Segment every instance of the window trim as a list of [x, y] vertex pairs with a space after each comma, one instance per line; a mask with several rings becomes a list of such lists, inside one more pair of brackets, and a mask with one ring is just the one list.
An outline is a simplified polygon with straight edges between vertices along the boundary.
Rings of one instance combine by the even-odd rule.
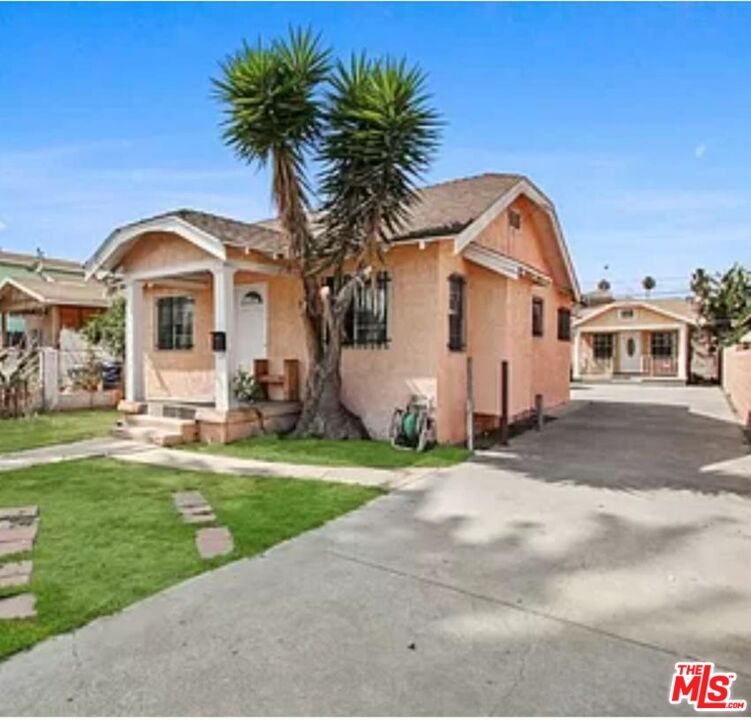
[[[466, 350], [467, 320], [466, 322], [467, 314], [466, 290], [467, 282], [465, 277], [457, 273], [453, 273], [448, 277], [449, 287], [449, 294], [448, 301], [449, 305], [447, 314], [448, 322], [448, 349], [452, 352], [463, 352]], [[452, 293], [456, 287], [459, 289], [459, 312], [452, 312]], [[457, 317], [459, 318], [459, 338], [457, 342], [453, 332], [452, 320]]]
[[508, 217], [509, 227], [516, 231], [521, 230], [522, 222], [522, 215], [520, 211], [514, 208], [509, 208], [508, 213]]
[[[540, 338], [545, 336], [545, 321], [544, 319], [545, 307], [544, 299], [537, 296], [532, 296], [532, 336]], [[539, 328], [536, 322], [537, 315], [535, 311], [538, 306], [540, 308], [539, 317]]]
[[619, 308], [618, 314], [619, 320], [633, 320], [635, 317], [635, 312], [634, 308]]
[[[649, 343], [650, 357], [657, 358], [673, 358], [677, 357], [677, 347], [678, 343], [676, 339], [676, 335], [675, 331], [667, 330], [669, 331], [651, 331]], [[668, 353], [661, 352], [655, 353], [655, 338], [659, 336], [670, 338], [670, 352]]]
[[[559, 341], [565, 341], [570, 342], [572, 338], [572, 319], [571, 309], [566, 307], [559, 307], [557, 310], [557, 337]], [[564, 327], [562, 327], [562, 317], [567, 317], [566, 322]], [[565, 329], [565, 333], [561, 331]]]
[[[593, 359], [598, 360], [611, 360], [614, 358], [615, 350], [615, 346], [614, 333], [610, 332], [596, 332], [592, 334], [592, 341], [591, 346]], [[597, 352], [598, 344], [597, 340], [600, 338], [608, 338], [608, 342], [606, 344], [609, 349], [609, 354], [601, 354]]]
[[[155, 320], [154, 327], [155, 331], [154, 344], [154, 349], [159, 352], [192, 352], [195, 348], [195, 297], [187, 294], [179, 295], [162, 295], [155, 298], [154, 308], [155, 312]], [[179, 348], [176, 343], [176, 337], [174, 316], [175, 304], [176, 300], [185, 301], [191, 307], [190, 326], [190, 345]], [[172, 314], [171, 323], [171, 347], [162, 347], [161, 340], [160, 305], [166, 301], [170, 301]]]

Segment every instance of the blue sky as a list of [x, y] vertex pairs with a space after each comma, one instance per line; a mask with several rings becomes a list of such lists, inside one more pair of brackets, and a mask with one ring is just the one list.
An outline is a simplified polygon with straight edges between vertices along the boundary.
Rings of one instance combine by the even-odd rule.
[[188, 206], [253, 220], [270, 214], [268, 176], [237, 162], [218, 138], [219, 107], [212, 99], [209, 78], [217, 73], [217, 62], [246, 40], [283, 34], [289, 25], [313, 25], [341, 55], [356, 51], [405, 56], [427, 70], [435, 103], [447, 123], [441, 151], [428, 179], [432, 182], [491, 170], [527, 173], [556, 203], [583, 287], [587, 289], [605, 274], [619, 292], [636, 291], [644, 274], [656, 276], [661, 293], [686, 290], [688, 274], [697, 266], [720, 270], [736, 260], [751, 264], [751, 6], [726, 4], [366, 4], [144, 4], [0, 4], [0, 247], [85, 259], [115, 225], [175, 207]]

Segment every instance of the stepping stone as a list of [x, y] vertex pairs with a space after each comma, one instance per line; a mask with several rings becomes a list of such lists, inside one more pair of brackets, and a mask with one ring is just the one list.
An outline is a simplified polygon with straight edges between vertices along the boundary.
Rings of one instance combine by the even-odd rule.
[[36, 599], [34, 595], [26, 592], [25, 594], [17, 595], [2, 599], [0, 599], [0, 620], [8, 620], [30, 618], [36, 616]]
[[18, 541], [28, 540], [33, 543], [38, 530], [38, 523], [35, 519], [31, 524], [13, 524], [10, 528], [0, 529], [0, 544]]
[[216, 521], [216, 516], [212, 511], [207, 513], [193, 513], [183, 514], [182, 518], [185, 523], [192, 524], [197, 524], [208, 523]]
[[208, 507], [209, 506], [207, 501], [199, 491], [181, 491], [173, 494], [173, 501], [176, 508], [180, 511], [187, 508], [204, 507]]
[[31, 581], [32, 565], [32, 561], [23, 561], [19, 562], [9, 563], [0, 566], [0, 588], [19, 587], [27, 584]]
[[32, 550], [33, 544], [31, 540], [15, 540], [17, 541], [3, 542], [0, 543], [0, 557], [3, 557], [16, 554], [28, 552]]
[[38, 506], [26, 506], [20, 507], [0, 508], [0, 520], [13, 520], [25, 518], [33, 519], [38, 516], [39, 513]]
[[218, 528], [202, 528], [197, 531], [196, 536], [196, 545], [201, 558], [205, 559], [209, 559], [231, 553], [234, 547], [232, 535], [228, 529], [224, 527]]

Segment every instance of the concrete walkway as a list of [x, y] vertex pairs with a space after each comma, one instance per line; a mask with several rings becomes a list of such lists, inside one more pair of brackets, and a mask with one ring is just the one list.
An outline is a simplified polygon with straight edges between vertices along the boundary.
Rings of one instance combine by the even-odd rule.
[[43, 447], [19, 452], [0, 454], [0, 471], [19, 469], [41, 464], [47, 464], [103, 456], [117, 455], [123, 457], [132, 452], [143, 451], [151, 447], [135, 442], [104, 437], [87, 440]]
[[336, 482], [391, 489], [400, 487], [434, 471], [430, 468], [402, 468], [387, 470], [356, 467], [337, 467], [281, 463], [206, 454], [160, 447], [131, 441], [111, 438], [99, 438], [90, 440], [51, 446], [15, 453], [0, 455], [0, 471], [18, 469], [38, 465], [97, 457], [106, 457], [129, 462], [160, 466], [189, 471], [273, 477], [289, 477]]
[[725, 416], [719, 392], [636, 388], [615, 397], [597, 389], [579, 410], [549, 424], [543, 433], [528, 432], [496, 455], [422, 477], [317, 530], [298, 537], [258, 556], [198, 577], [67, 635], [54, 638], [0, 665], [0, 715], [433, 715], [695, 715], [687, 705], [671, 706], [667, 700], [675, 661], [702, 658], [737, 673], [733, 697], [751, 700], [751, 479], [744, 466], [748, 451], [738, 427]]
[[190, 451], [146, 446], [134, 451], [128, 447], [121, 453], [117, 451], [110, 453], [111, 457], [124, 461], [169, 467], [174, 469], [227, 474], [279, 477], [289, 477], [337, 482], [390, 489], [399, 488], [435, 470], [430, 468], [402, 468], [391, 470], [356, 467], [338, 467], [297, 464], [246, 459], [200, 453]]

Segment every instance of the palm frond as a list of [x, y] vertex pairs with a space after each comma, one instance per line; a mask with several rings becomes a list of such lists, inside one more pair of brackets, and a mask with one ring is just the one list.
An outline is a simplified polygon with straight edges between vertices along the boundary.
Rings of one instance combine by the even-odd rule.
[[358, 255], [368, 261], [378, 257], [385, 241], [399, 231], [409, 217], [410, 208], [417, 198], [417, 188], [431, 161], [439, 139], [440, 120], [431, 106], [424, 75], [418, 67], [409, 67], [404, 60], [369, 60], [363, 56], [353, 56], [348, 64], [338, 63], [329, 84], [326, 120], [320, 151], [324, 165], [320, 178], [321, 192], [324, 199], [325, 242], [350, 255]]
[[320, 89], [330, 70], [330, 53], [310, 30], [291, 29], [287, 38], [264, 45], [260, 40], [253, 47], [247, 44], [220, 64], [220, 76], [212, 81], [217, 98], [224, 107], [223, 139], [241, 159], [251, 164], [272, 165], [272, 195], [293, 256], [299, 259], [305, 255], [310, 234], [307, 222], [309, 184], [305, 172], [304, 159], [319, 137], [322, 119]]

